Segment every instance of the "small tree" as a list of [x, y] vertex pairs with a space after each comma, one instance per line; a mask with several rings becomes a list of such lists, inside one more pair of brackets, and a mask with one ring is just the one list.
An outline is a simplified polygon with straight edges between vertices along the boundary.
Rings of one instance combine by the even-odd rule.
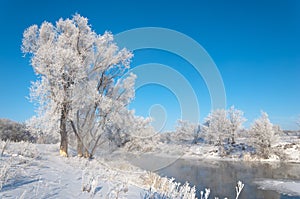
[[208, 118], [205, 118], [205, 123], [204, 127], [205, 137], [208, 142], [212, 144], [216, 144], [220, 146], [226, 139], [228, 143], [229, 135], [229, 127], [230, 125], [229, 120], [227, 117], [227, 115], [226, 110], [222, 109], [217, 109], [219, 110], [215, 110], [206, 117]]
[[246, 120], [243, 116], [244, 114], [241, 110], [235, 109], [232, 105], [228, 111], [229, 127], [230, 139], [230, 143], [233, 144], [235, 143], [235, 140], [237, 132], [242, 128], [243, 124]]
[[193, 143], [196, 144], [199, 138], [201, 131], [201, 129], [200, 124], [191, 123], [191, 122], [184, 120], [179, 120], [177, 121], [176, 132], [176, 137], [181, 140], [187, 141], [191, 141], [191, 139]]
[[193, 132], [194, 135], [193, 144], [197, 144], [199, 140], [202, 130], [201, 124], [198, 124], [194, 130], [194, 134]]
[[258, 155], [260, 155], [265, 158], [268, 158], [270, 154], [272, 151], [272, 147], [278, 139], [278, 133], [279, 133], [277, 129], [270, 121], [267, 113], [263, 112], [262, 112], [260, 118], [254, 121], [254, 122], [251, 127], [249, 132], [251, 136], [252, 142], [255, 148]]
[[212, 144], [218, 144], [216, 145], [227, 144], [234, 144], [235, 142], [236, 135], [238, 132], [242, 127], [242, 125], [246, 120], [243, 116], [243, 112], [234, 108], [234, 106], [230, 106], [232, 107], [228, 110], [221, 109], [212, 111], [205, 119], [205, 122], [203, 126], [203, 129], [205, 133], [205, 137], [208, 142]]

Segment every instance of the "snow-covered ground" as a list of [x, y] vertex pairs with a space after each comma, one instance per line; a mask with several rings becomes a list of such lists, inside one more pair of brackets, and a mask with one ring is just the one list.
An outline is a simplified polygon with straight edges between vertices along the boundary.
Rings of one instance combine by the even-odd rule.
[[[58, 152], [59, 144], [53, 144], [9, 143], [0, 158], [0, 198], [89, 198], [93, 197], [98, 198], [116, 198], [117, 194], [119, 198], [140, 198], [146, 194], [150, 187], [156, 187], [156, 190], [163, 189], [159, 183], [165, 183], [170, 180], [161, 178], [155, 174], [150, 173], [135, 166], [126, 161], [124, 156], [131, 157], [124, 149], [119, 149], [111, 155], [98, 157], [92, 160], [88, 160], [84, 158], [79, 158], [70, 150], [71, 157], [66, 158], [60, 157]], [[226, 157], [219, 156], [218, 147], [204, 144], [192, 145], [184, 145], [161, 143], [157, 143], [152, 149], [145, 154], [151, 158], [151, 155], [169, 157], [166, 162], [158, 162], [147, 169], [152, 170], [159, 169], [167, 166], [179, 158], [190, 159], [225, 160], [247, 160], [237, 152], [231, 156]], [[264, 179], [256, 182], [262, 189], [273, 190], [282, 193], [300, 195], [300, 182], [298, 181]], [[277, 148], [285, 148], [284, 152], [287, 154], [289, 162], [300, 162], [299, 144], [286, 144], [282, 142]], [[132, 157], [143, 156], [141, 152], [136, 151]], [[4, 142], [1, 142], [0, 149], [3, 148]]]
[[[94, 196], [97, 198], [113, 198], [117, 195], [121, 198], [140, 198], [144, 193], [143, 188], [146, 188], [141, 177], [146, 175], [146, 172], [131, 165], [125, 162], [107, 162], [103, 159], [96, 159], [89, 161], [83, 158], [71, 157], [67, 158], [59, 157], [57, 150], [59, 145], [36, 145], [25, 143], [10, 143], [8, 147], [4, 152], [0, 160], [1, 170], [1, 174], [7, 173], [7, 181], [3, 183], [2, 189], [0, 192], [0, 198], [90, 198]], [[1, 175], [1, 180], [5, 180], [3, 175]], [[90, 192], [82, 190], [84, 189], [88, 190], [91, 189]], [[6, 167], [9, 171], [4, 171]]]
[[[0, 142], [0, 149], [4, 149], [0, 159], [0, 198], [97, 198], [117, 199], [126, 198], [150, 198], [153, 194], [159, 199], [161, 194], [170, 198], [184, 198], [195, 199], [195, 189], [191, 187], [187, 184], [181, 185], [168, 178], [162, 177], [154, 173], [143, 170], [127, 162], [117, 154], [100, 158], [95, 158], [91, 160], [70, 155], [72, 157], [60, 157], [58, 152], [59, 144], [32, 144], [20, 142], [21, 143], [9, 143], [6, 148], [4, 142]], [[72, 149], [69, 154], [73, 154]]]

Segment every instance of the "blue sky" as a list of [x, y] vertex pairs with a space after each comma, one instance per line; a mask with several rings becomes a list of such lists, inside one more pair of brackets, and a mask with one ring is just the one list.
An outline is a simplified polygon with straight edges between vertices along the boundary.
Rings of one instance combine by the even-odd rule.
[[[223, 79], [226, 91], [227, 106], [235, 105], [235, 107], [244, 111], [249, 124], [260, 115], [261, 110], [267, 111], [272, 122], [279, 124], [286, 129], [297, 129], [296, 120], [300, 113], [300, 11], [300, 1], [221, 1], [171, 1], [162, 1], [156, 0], [143, 2], [139, 1], [131, 1], [127, 3], [123, 1], [29, 1], [1, 1], [0, 10], [1, 43], [0, 50], [0, 118], [8, 118], [18, 121], [24, 121], [34, 114], [33, 105], [26, 98], [29, 94], [30, 81], [35, 81], [35, 76], [27, 58], [23, 58], [20, 48], [23, 30], [33, 24], [40, 25], [44, 20], [54, 22], [61, 17], [65, 18], [70, 17], [76, 12], [88, 18], [91, 25], [97, 33], [102, 34], [105, 30], [109, 30], [114, 34], [130, 29], [142, 27], [160, 27], [172, 29], [185, 34], [195, 40], [204, 47], [216, 64]], [[211, 108], [210, 96], [204, 81], [187, 61], [172, 53], [159, 50], [149, 49], [134, 52], [135, 56], [132, 61], [132, 67], [154, 62], [167, 65], [175, 69], [189, 81], [193, 88], [199, 101], [200, 115], [201, 120], [207, 115]], [[175, 122], [180, 116], [180, 108], [175, 95], [163, 87], [156, 85], [148, 85], [137, 90], [135, 99], [131, 106], [138, 114], [146, 116], [152, 104], [160, 104], [164, 107], [167, 114], [167, 122], [166, 129], [171, 129]]]

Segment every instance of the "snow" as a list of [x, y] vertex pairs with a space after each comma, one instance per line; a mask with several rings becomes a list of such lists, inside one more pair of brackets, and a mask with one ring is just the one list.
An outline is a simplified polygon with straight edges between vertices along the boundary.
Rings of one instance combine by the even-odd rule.
[[257, 181], [254, 183], [258, 184], [260, 189], [269, 190], [273, 190], [286, 195], [297, 196], [299, 196], [300, 194], [300, 181], [296, 181], [278, 180], [268, 179], [264, 179], [262, 180]]
[[[121, 198], [139, 198], [148, 193], [149, 188], [156, 182], [167, 182], [168, 180], [160, 177], [155, 174], [147, 172], [131, 164], [124, 160], [124, 155], [131, 156], [121, 148], [110, 156], [95, 157], [92, 161], [74, 156], [77, 152], [70, 150], [71, 157], [66, 158], [60, 157], [58, 152], [59, 144], [32, 144], [22, 143], [9, 143], [3, 154], [0, 158], [0, 172], [6, 165], [10, 165], [10, 171], [9, 180], [3, 184], [0, 194], [0, 198], [89, 198], [93, 197], [98, 198], [113, 198], [117, 195]], [[220, 157], [217, 151], [217, 147], [205, 144], [191, 145], [181, 145], [160, 143], [157, 150], [151, 153], [141, 154], [140, 155], [148, 155], [149, 161], [151, 161], [151, 157], [156, 156], [172, 157], [167, 162], [163, 162], [166, 166], [178, 158], [189, 159], [226, 160], [233, 160], [240, 161], [240, 158], [224, 157]], [[300, 181], [263, 179], [256, 182], [261, 189], [272, 190], [282, 193], [292, 195], [300, 195]], [[157, 168], [147, 168], [151, 170], [159, 169], [161, 165], [156, 165]], [[157, 190], [161, 189], [161, 185], [157, 185]], [[88, 192], [82, 190], [90, 190]], [[169, 184], [168, 187], [173, 187]]]
[[[113, 198], [115, 194], [119, 194], [119, 198], [140, 198], [140, 195], [144, 193], [143, 182], [140, 177], [146, 173], [146, 172], [125, 162], [121, 162], [117, 163], [112, 161], [108, 164], [105, 160], [99, 159], [95, 159], [90, 161], [83, 158], [73, 157], [66, 158], [58, 156], [58, 145], [32, 145], [31, 148], [36, 147], [39, 152], [38, 156], [34, 158], [27, 157], [18, 153], [24, 148], [23, 144], [15, 143], [11, 143], [9, 147], [4, 153], [0, 160], [1, 169], [11, 158], [18, 163], [11, 166], [11, 172], [14, 176], [8, 180], [4, 185], [0, 193], [0, 198], [90, 198], [94, 196], [97, 198]], [[93, 187], [90, 193], [81, 191], [85, 185]], [[9, 153], [16, 150], [21, 149], [16, 153], [11, 154]]]
[[[254, 154], [252, 154], [253, 150], [253, 147], [246, 145], [244, 138], [238, 138], [237, 143], [234, 147], [230, 149], [230, 154], [221, 154], [222, 147], [203, 143], [194, 144], [188, 143], [179, 143], [175, 142], [165, 143], [166, 142], [147, 143], [147, 150], [142, 148], [135, 148], [138, 150], [131, 153], [138, 154], [153, 154], [157, 156], [164, 157], [178, 158], [191, 159], [200, 159], [226, 161], [240, 161], [277, 162], [284, 161], [282, 162], [296, 163], [300, 163], [300, 155], [299, 151], [300, 147], [300, 139], [292, 140], [288, 143], [281, 141], [278, 143], [275, 149], [282, 153], [281, 157], [275, 154], [270, 154], [269, 158], [264, 158]], [[296, 144], [288, 144], [292, 142]], [[286, 139], [281, 137], [280, 139]], [[232, 147], [229, 144], [228, 147]], [[143, 147], [146, 148], [146, 146]]]
[[[75, 157], [62, 157], [58, 155], [59, 144], [39, 144], [17, 143], [10, 143], [4, 152], [0, 159], [1, 170], [0, 183], [4, 185], [0, 189], [0, 198], [94, 198], [129, 198], [145, 198], [150, 197], [154, 194], [158, 199], [163, 195], [172, 198], [177, 198], [194, 199], [196, 190], [187, 183], [182, 185], [169, 178], [161, 177], [154, 173], [143, 170], [128, 163], [118, 156], [107, 156], [104, 158], [97, 158], [90, 160], [83, 158]], [[0, 142], [0, 147], [3, 148], [3, 142]], [[77, 153], [71, 151], [70, 155]], [[27, 152], [23, 154], [22, 150]]]

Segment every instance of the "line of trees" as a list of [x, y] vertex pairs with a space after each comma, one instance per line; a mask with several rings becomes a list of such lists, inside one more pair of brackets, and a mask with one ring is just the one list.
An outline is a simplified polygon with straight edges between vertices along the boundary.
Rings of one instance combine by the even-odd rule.
[[188, 141], [192, 141], [192, 143], [196, 143], [199, 141], [203, 141], [210, 144], [222, 147], [232, 146], [236, 144], [236, 139], [242, 132], [247, 134], [247, 143], [254, 147], [257, 154], [263, 157], [267, 158], [270, 153], [272, 148], [278, 139], [280, 134], [282, 134], [282, 131], [279, 126], [273, 125], [270, 121], [267, 113], [263, 112], [261, 113], [261, 117], [255, 120], [248, 130], [247, 130], [242, 126], [246, 120], [242, 111], [237, 109], [233, 106], [228, 110], [220, 109], [212, 111], [205, 119], [203, 124], [196, 124], [186, 121], [179, 120], [176, 129], [176, 137], [182, 140]]
[[35, 142], [36, 140], [36, 138], [29, 132], [24, 124], [22, 124], [6, 119], [0, 119], [0, 140], [4, 140], [4, 141], [8, 140], [16, 142], [22, 141]]

